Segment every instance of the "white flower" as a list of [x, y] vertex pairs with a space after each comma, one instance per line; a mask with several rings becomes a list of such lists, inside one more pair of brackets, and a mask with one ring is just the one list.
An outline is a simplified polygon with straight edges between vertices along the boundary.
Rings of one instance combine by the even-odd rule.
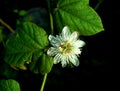
[[76, 32], [76, 31], [71, 34], [70, 30], [69, 30], [68, 26], [65, 26], [62, 31], [62, 33], [58, 36], [57, 34], [56, 37], [55, 37], [51, 35], [49, 35], [49, 40], [51, 44], [53, 47], [50, 47], [47, 52], [48, 55], [50, 56], [54, 56], [54, 64], [56, 64], [60, 62], [61, 62], [62, 66], [63, 67], [64, 67], [71, 62], [73, 65], [77, 66], [79, 65], [79, 61], [78, 57], [80, 53], [81, 55], [81, 46], [82, 48], [85, 44], [85, 42], [79, 39], [78, 38], [79, 34], [78, 36], [78, 32]]

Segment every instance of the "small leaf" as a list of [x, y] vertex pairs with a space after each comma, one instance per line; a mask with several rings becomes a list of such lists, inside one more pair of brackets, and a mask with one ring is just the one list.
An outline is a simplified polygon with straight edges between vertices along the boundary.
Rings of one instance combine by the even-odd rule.
[[[34, 61], [34, 63], [30, 64], [30, 69], [36, 73], [41, 72], [41, 74], [49, 73], [51, 71], [53, 64], [53, 58], [49, 56], [44, 53], [40, 56], [40, 57], [38, 61]], [[37, 63], [37, 67], [36, 65]]]
[[24, 24], [18, 28], [17, 29], [18, 33], [15, 35], [9, 38], [6, 43], [6, 44], [5, 61], [13, 66], [17, 67], [21, 69], [25, 70], [27, 69], [26, 65], [34, 63], [33, 61], [37, 61], [37, 59], [43, 54], [41, 54], [49, 43], [48, 41], [48, 37], [45, 31], [41, 28], [34, 24], [29, 22], [24, 22], [26, 23], [22, 23]]
[[100, 32], [104, 30], [100, 16], [97, 14], [98, 13], [87, 4], [89, 4], [89, 0], [63, 0], [65, 1], [59, 0], [58, 4], [55, 6], [57, 6], [54, 10], [53, 14], [54, 20], [55, 23], [54, 23], [58, 30], [61, 31], [63, 27], [67, 25], [68, 26], [69, 26], [72, 31], [79, 31], [80, 35], [84, 35], [86, 36], [93, 35]]
[[0, 80], [0, 91], [20, 91], [20, 86], [18, 82], [14, 80], [10, 79], [8, 80]]
[[41, 71], [44, 75], [44, 73], [49, 73], [51, 71], [53, 64], [53, 58], [45, 54], [44, 53], [41, 57], [41, 59], [40, 63], [41, 61], [40, 66], [40, 73]]

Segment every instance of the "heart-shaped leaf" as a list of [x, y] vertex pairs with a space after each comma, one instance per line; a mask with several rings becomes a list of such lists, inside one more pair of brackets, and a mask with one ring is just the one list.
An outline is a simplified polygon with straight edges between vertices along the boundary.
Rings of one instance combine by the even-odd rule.
[[18, 82], [14, 80], [10, 79], [8, 80], [0, 80], [0, 91], [21, 91], [20, 88], [20, 86]]
[[59, 31], [61, 31], [63, 27], [67, 25], [68, 26], [70, 27], [71, 31], [79, 31], [80, 35], [89, 36], [89, 35], [93, 35], [100, 32], [104, 30], [100, 16], [98, 15], [96, 11], [89, 6], [89, 0], [59, 0], [57, 4], [55, 10], [54, 8], [53, 16], [55, 24], [54, 26], [56, 26]]

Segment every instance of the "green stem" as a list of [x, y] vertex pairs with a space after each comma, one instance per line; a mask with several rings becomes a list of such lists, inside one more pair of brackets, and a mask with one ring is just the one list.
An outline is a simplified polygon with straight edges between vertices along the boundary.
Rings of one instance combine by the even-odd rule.
[[[50, 20], [51, 33], [53, 34], [53, 21], [52, 14], [49, 12], [51, 11], [50, 6], [50, 0], [46, 0], [47, 2], [49, 14]], [[43, 91], [44, 89], [45, 84], [47, 77], [47, 73], [45, 73], [44, 76], [43, 80], [40, 91]]]
[[6, 23], [0, 18], [0, 23], [6, 27], [13, 33], [15, 33], [15, 31]]
[[98, 9], [100, 5], [104, 0], [99, 0], [99, 1], [95, 7], [94, 9], [97, 10]]
[[50, 0], [45, 0], [47, 1], [48, 9], [49, 14], [50, 22], [51, 34], [55, 33], [54, 32], [53, 19], [51, 11], [51, 7]]
[[44, 89], [45, 84], [47, 77], [47, 73], [45, 73], [44, 76], [43, 80], [40, 91], [43, 91]]
[[50, 12], [50, 23], [51, 29], [51, 33], [54, 34], [54, 31], [53, 20], [52, 14]]

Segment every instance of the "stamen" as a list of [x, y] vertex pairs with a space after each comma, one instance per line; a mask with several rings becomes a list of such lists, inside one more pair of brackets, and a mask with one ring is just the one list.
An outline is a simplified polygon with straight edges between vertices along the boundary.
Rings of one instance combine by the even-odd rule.
[[61, 43], [59, 47], [59, 50], [62, 54], [67, 55], [72, 52], [73, 48], [72, 43], [67, 41], [65, 41]]

